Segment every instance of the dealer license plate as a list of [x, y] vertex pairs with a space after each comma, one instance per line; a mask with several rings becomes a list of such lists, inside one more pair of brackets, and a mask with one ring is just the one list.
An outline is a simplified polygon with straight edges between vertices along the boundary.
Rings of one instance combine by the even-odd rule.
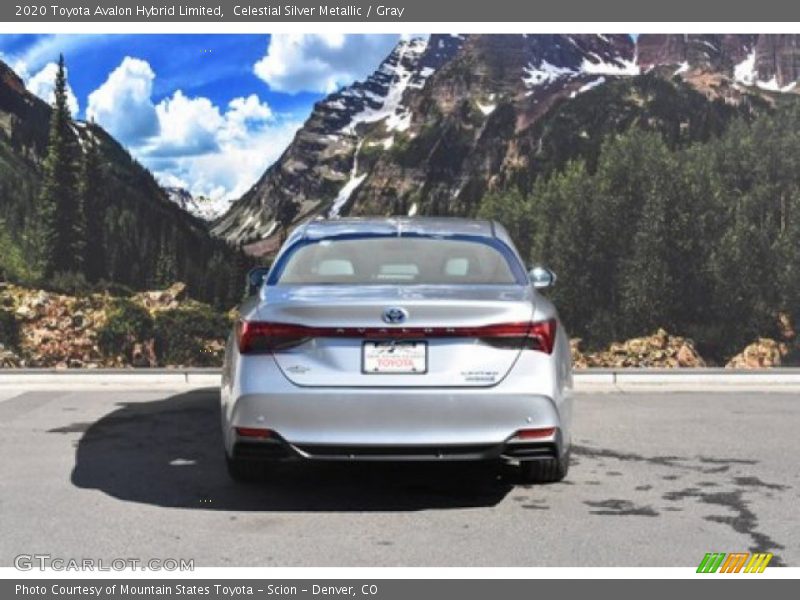
[[363, 371], [368, 374], [424, 374], [427, 370], [427, 343], [422, 341], [365, 341], [363, 345]]

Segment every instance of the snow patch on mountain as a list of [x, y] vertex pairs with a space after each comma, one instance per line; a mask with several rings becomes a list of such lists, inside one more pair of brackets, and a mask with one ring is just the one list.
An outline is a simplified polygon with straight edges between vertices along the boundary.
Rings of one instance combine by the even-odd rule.
[[231, 200], [221, 199], [213, 199], [205, 197], [195, 197], [185, 188], [173, 186], [169, 186], [163, 188], [169, 200], [185, 211], [205, 221], [212, 221], [223, 214], [231, 206]]
[[775, 75], [769, 80], [759, 80], [756, 66], [756, 51], [754, 48], [749, 55], [740, 63], [734, 66], [734, 79], [741, 84], [748, 86], [755, 86], [766, 91], [781, 92], [791, 92], [796, 86], [796, 82], [792, 82], [784, 86], [780, 86]]
[[755, 48], [742, 62], [734, 66], [734, 77], [737, 81], [746, 85], [753, 85], [757, 79], [757, 75], [755, 69], [756, 53]]
[[577, 90], [571, 93], [570, 97], [573, 98], [580, 94], [590, 90], [606, 82], [606, 78], [602, 76], [584, 85]]
[[685, 61], [679, 65], [678, 68], [674, 71], [673, 76], [681, 74], [686, 72], [689, 71], [690, 67], [689, 62]]
[[410, 125], [411, 115], [407, 108], [402, 105], [403, 96], [409, 87], [418, 88], [423, 87], [426, 79], [435, 71], [431, 68], [424, 68], [418, 71], [412, 67], [427, 49], [428, 39], [413, 39], [399, 46], [397, 50], [397, 59], [392, 62], [385, 62], [379, 70], [390, 78], [389, 86], [385, 96], [381, 97], [366, 90], [348, 90], [349, 94], [359, 94], [375, 101], [377, 106], [367, 105], [365, 109], [352, 117], [349, 123], [342, 128], [343, 133], [354, 134], [357, 126], [362, 123], [373, 123], [386, 119], [386, 130], [391, 131], [405, 131]]
[[791, 82], [784, 86], [780, 86], [775, 75], [771, 79], [766, 81], [762, 80], [756, 80], [755, 85], [759, 88], [767, 91], [782, 92], [791, 92], [796, 86], [796, 82]]
[[604, 61], [597, 54], [592, 55], [598, 60], [594, 63], [585, 57], [578, 72], [582, 74], [591, 74], [617, 76], [634, 76], [640, 74], [641, 70], [634, 60], [629, 60], [618, 58], [613, 61]]
[[636, 64], [636, 60], [629, 60], [622, 58], [615, 58], [611, 60], [605, 60], [597, 54], [592, 52], [589, 57], [584, 57], [578, 68], [554, 65], [546, 60], [542, 59], [537, 66], [532, 63], [523, 68], [523, 81], [526, 87], [531, 88], [548, 85], [562, 79], [570, 79], [586, 75], [621, 76], [633, 76], [641, 73], [640, 67]]
[[358, 176], [358, 155], [363, 144], [363, 139], [358, 144], [355, 151], [353, 159], [353, 165], [351, 169], [349, 179], [339, 191], [328, 214], [329, 218], [338, 218], [340, 214], [341, 209], [345, 206], [353, 192], [358, 188], [367, 176], [366, 172]]
[[558, 67], [543, 59], [537, 67], [531, 64], [523, 68], [524, 74], [523, 81], [527, 87], [535, 87], [551, 83], [565, 76], [571, 77], [576, 75], [577, 72], [567, 67]]

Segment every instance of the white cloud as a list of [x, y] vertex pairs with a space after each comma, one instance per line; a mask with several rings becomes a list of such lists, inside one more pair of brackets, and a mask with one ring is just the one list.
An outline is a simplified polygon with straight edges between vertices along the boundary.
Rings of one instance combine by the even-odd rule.
[[197, 155], [218, 149], [217, 133], [224, 126], [225, 120], [217, 107], [213, 105], [209, 99], [203, 97], [191, 98], [185, 96], [181, 90], [177, 90], [172, 96], [161, 101], [155, 108], [159, 126], [159, 135], [152, 140], [150, 153], [157, 155]]
[[[23, 65], [17, 73], [25, 80], [26, 86], [29, 91], [50, 104], [54, 103], [54, 95], [55, 81], [58, 67], [55, 61], [47, 64], [33, 76], [25, 78], [26, 70]], [[68, 84], [66, 89], [68, 109], [73, 116], [77, 115], [79, 108], [78, 101], [72, 89]], [[65, 69], [65, 73], [68, 73], [68, 69]]]
[[254, 65], [254, 73], [276, 91], [292, 93], [303, 91], [329, 93], [358, 79], [362, 79], [374, 70], [377, 64], [389, 54], [399, 39], [399, 35], [348, 35], [332, 33], [328, 34], [276, 34], [271, 36], [266, 55]]
[[124, 144], [135, 146], [142, 143], [159, 132], [159, 119], [151, 99], [153, 83], [155, 74], [147, 61], [126, 56], [118, 67], [110, 73], [106, 81], [89, 95], [86, 113], [88, 119], [93, 119]]
[[247, 137], [221, 143], [217, 151], [195, 156], [175, 157], [153, 163], [151, 167], [160, 181], [165, 184], [186, 187], [196, 196], [203, 195], [214, 199], [223, 198], [237, 198], [244, 194], [260, 177], [269, 165], [277, 159], [289, 143], [302, 121], [283, 120], [257, 131], [250, 133]]
[[301, 123], [273, 113], [272, 109], [256, 95], [235, 98], [222, 108], [205, 97], [190, 97], [180, 90], [156, 103], [151, 99], [155, 75], [147, 61], [126, 57], [99, 88], [90, 94], [87, 114], [128, 146], [131, 152], [152, 170], [163, 185], [186, 187], [194, 195], [202, 195], [216, 199], [237, 197], [244, 193], [282, 152]]
[[248, 135], [250, 127], [257, 124], [267, 122], [273, 118], [273, 114], [270, 108], [265, 102], [261, 102], [256, 94], [252, 94], [246, 98], [241, 97], [233, 99], [229, 104], [228, 110], [226, 114], [226, 125], [223, 138], [228, 141], [239, 140], [243, 139]]
[[[223, 197], [234, 198], [241, 196], [263, 173], [266, 168], [279, 157], [300, 125], [300, 121], [278, 118], [267, 104], [254, 95], [232, 99], [223, 112], [204, 98], [187, 99], [179, 91], [169, 100], [162, 101], [157, 108], [162, 126], [162, 133], [154, 142], [154, 146], [147, 155], [165, 159], [154, 164], [156, 174], [161, 181], [181, 182], [195, 195], [207, 196], [215, 199]], [[189, 139], [187, 132], [204, 141], [207, 150], [192, 154], [180, 151], [179, 141]], [[162, 107], [166, 102], [170, 110]]]

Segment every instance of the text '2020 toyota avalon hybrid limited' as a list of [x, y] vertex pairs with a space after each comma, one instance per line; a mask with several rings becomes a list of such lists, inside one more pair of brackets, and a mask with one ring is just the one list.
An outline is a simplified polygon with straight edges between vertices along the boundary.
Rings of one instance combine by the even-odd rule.
[[506, 231], [497, 223], [459, 219], [419, 218], [313, 220], [291, 233], [269, 269], [251, 271], [252, 295], [242, 305], [239, 319], [227, 345], [221, 396], [225, 450], [231, 476], [244, 480], [256, 477], [270, 461], [290, 458], [353, 461], [379, 460], [458, 461], [495, 459], [517, 462], [525, 481], [558, 481], [566, 475], [569, 461], [572, 375], [568, 340], [553, 305], [535, 289], [553, 283], [554, 275], [541, 267], [528, 273]]

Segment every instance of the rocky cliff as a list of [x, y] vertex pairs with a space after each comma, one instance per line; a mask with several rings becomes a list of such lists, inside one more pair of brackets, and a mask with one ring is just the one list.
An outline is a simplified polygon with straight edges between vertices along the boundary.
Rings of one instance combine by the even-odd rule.
[[[402, 41], [369, 79], [338, 91], [319, 102], [284, 154], [247, 193], [213, 226], [213, 233], [233, 243], [247, 243], [250, 254], [268, 254], [277, 248], [276, 207], [287, 199], [298, 202], [297, 223], [314, 216], [377, 214], [472, 215], [486, 192], [512, 181], [532, 181], [549, 163], [567, 160], [596, 132], [586, 129], [586, 120], [592, 118], [602, 132], [604, 119], [620, 129], [645, 119], [659, 119], [659, 105], [675, 103], [688, 92], [647, 84], [633, 84], [631, 90], [619, 90], [614, 104], [599, 105], [583, 102], [572, 123], [564, 123], [563, 114], [586, 93], [624, 81], [636, 81], [643, 74], [670, 82], [675, 78], [713, 102], [719, 99], [734, 107], [772, 93], [793, 92], [798, 77], [797, 45], [800, 35], [640, 35], [635, 42], [627, 35], [536, 35], [507, 35], [432, 36], [426, 40]], [[678, 116], [669, 126], [682, 127], [696, 116], [700, 100], [689, 98], [685, 103], [691, 115]], [[550, 149], [555, 131], [572, 141]]]

